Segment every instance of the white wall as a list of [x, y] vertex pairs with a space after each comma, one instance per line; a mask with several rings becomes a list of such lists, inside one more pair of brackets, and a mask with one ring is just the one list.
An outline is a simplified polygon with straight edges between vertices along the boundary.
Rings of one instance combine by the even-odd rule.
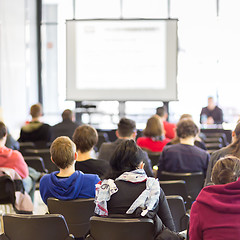
[[26, 119], [28, 115], [30, 105], [38, 100], [37, 92], [36, 55], [36, 35], [34, 19], [35, 21], [35, 1], [27, 0], [1, 0], [0, 3], [0, 83], [0, 102], [3, 112], [4, 121], [9, 128], [13, 135], [17, 137], [19, 129]]

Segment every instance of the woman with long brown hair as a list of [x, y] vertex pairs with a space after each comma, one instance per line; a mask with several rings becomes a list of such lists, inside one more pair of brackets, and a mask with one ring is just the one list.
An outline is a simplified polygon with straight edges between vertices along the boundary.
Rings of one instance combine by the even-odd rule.
[[205, 185], [207, 185], [211, 184], [211, 176], [212, 170], [217, 161], [221, 158], [227, 155], [232, 155], [237, 157], [240, 158], [240, 123], [239, 121], [237, 125], [232, 133], [232, 143], [229, 145], [218, 150], [213, 153], [212, 153], [208, 167], [207, 172], [206, 178]]
[[156, 152], [162, 152], [162, 151], [164, 147], [170, 140], [171, 139], [165, 138], [165, 135], [163, 125], [161, 120], [153, 116], [154, 117], [149, 118], [147, 122], [146, 128], [143, 131], [143, 137], [139, 137], [137, 140], [137, 144], [143, 149], [147, 151]]

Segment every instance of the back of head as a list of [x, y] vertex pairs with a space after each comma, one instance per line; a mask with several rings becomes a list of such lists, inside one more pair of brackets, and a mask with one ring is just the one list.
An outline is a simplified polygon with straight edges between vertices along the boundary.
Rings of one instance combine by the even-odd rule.
[[188, 114], [182, 114], [180, 117], [179, 121], [183, 119], [189, 119], [193, 120], [192, 115]]
[[70, 138], [62, 136], [55, 139], [51, 145], [50, 149], [50, 153], [53, 161], [59, 169], [64, 169], [70, 166], [74, 163], [75, 158], [76, 148], [75, 144], [70, 140]]
[[120, 137], [130, 137], [136, 130], [136, 125], [135, 121], [132, 120], [127, 118], [121, 118], [118, 124], [118, 133]]
[[123, 172], [127, 172], [132, 171], [137, 169], [139, 165], [143, 160], [143, 151], [136, 144], [134, 140], [126, 140], [117, 146], [117, 147], [112, 156], [110, 160], [110, 165], [112, 169], [112, 175], [111, 177], [115, 179], [116, 178], [122, 174]]
[[146, 128], [143, 131], [144, 136], [149, 137], [161, 137], [164, 133], [164, 131], [162, 123], [160, 119], [156, 117], [152, 116], [154, 117], [149, 118], [147, 122]]
[[240, 159], [236, 157], [232, 156], [228, 155], [230, 156], [227, 156], [218, 160], [214, 166], [212, 172], [212, 180], [214, 184], [225, 184], [230, 183], [235, 181], [239, 178], [240, 174]]
[[5, 125], [1, 120], [0, 123], [0, 140], [4, 139], [2, 138], [5, 137], [7, 133], [7, 129]]
[[176, 130], [177, 136], [180, 138], [194, 137], [196, 136], [198, 132], [198, 128], [196, 124], [190, 119], [185, 118], [181, 120], [180, 120], [177, 125]]
[[166, 113], [167, 112], [165, 107], [163, 105], [162, 107], [158, 107], [156, 110], [156, 114], [161, 117], [163, 117]]
[[63, 111], [62, 115], [62, 119], [65, 120], [72, 120], [73, 118], [73, 114], [71, 110], [69, 109], [67, 109]]
[[32, 117], [33, 118], [37, 118], [41, 116], [42, 114], [42, 107], [40, 103], [32, 105], [30, 109], [30, 113]]
[[82, 153], [90, 151], [97, 143], [98, 141], [98, 134], [96, 130], [92, 127], [89, 125], [83, 125], [76, 128], [73, 135], [73, 140], [76, 145], [77, 149], [78, 150]]

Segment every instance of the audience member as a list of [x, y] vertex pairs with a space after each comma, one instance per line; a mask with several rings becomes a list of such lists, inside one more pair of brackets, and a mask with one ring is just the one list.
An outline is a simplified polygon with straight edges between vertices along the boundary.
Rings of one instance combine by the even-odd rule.
[[52, 141], [54, 140], [58, 137], [62, 136], [66, 136], [72, 139], [73, 134], [75, 130], [78, 126], [78, 124], [73, 121], [74, 117], [73, 112], [69, 109], [67, 109], [63, 111], [62, 116], [62, 122], [61, 122], [57, 124], [52, 127]]
[[240, 158], [240, 121], [236, 126], [233, 132], [232, 133], [232, 143], [227, 146], [220, 149], [216, 151], [211, 154], [210, 160], [207, 171], [206, 179], [205, 181], [205, 185], [211, 184], [211, 176], [212, 170], [217, 161], [221, 158], [226, 156], [227, 155], [232, 155]]
[[145, 217], [154, 219], [156, 227], [156, 233], [162, 232], [163, 224], [172, 230], [176, 229], [164, 193], [160, 187], [158, 180], [147, 176], [143, 168], [144, 163], [142, 161], [143, 157], [143, 153], [133, 140], [127, 140], [118, 145], [110, 160], [111, 172], [107, 178], [97, 185], [95, 203], [96, 203], [95, 214], [102, 216], [107, 216], [113, 214], [127, 215], [130, 217]]
[[[202, 140], [199, 136], [199, 131], [198, 129], [198, 133], [195, 138], [194, 145], [198, 147], [204, 149], [202, 150], [207, 150], [207, 149], [204, 142]], [[178, 136], [175, 137], [175, 138], [170, 141], [167, 145], [177, 144], [180, 143], [180, 140]], [[179, 121], [183, 119], [189, 119], [193, 120], [192, 115], [188, 114], [182, 114], [179, 120]]]
[[147, 151], [154, 152], [162, 152], [162, 151], [164, 147], [170, 140], [171, 139], [165, 138], [164, 131], [162, 123], [160, 119], [154, 116], [150, 118], [149, 118], [147, 122], [146, 128], [143, 131], [143, 137], [139, 137], [137, 140], [137, 144], [143, 149]]
[[190, 218], [190, 224], [189, 235], [190, 239], [197, 240], [224, 239], [233, 240], [240, 239], [240, 200], [240, 160], [233, 156], [227, 156], [219, 160], [215, 165], [212, 172], [212, 180], [215, 185], [204, 187], [199, 194], [191, 209]]
[[[10, 148], [14, 150], [19, 150], [20, 146], [19, 147], [19, 142], [14, 139], [10, 133], [8, 129], [7, 130], [7, 138], [5, 146], [8, 148]], [[3, 117], [2, 109], [0, 106], [0, 121], [4, 122]]]
[[85, 174], [80, 171], [75, 171], [75, 162], [77, 158], [76, 145], [67, 137], [59, 137], [54, 140], [51, 146], [50, 151], [51, 155], [51, 159], [56, 166], [60, 169], [60, 171], [52, 172], [51, 174], [47, 174], [42, 177], [40, 181], [40, 193], [43, 200], [45, 204], [47, 204], [47, 200], [50, 196], [62, 200], [68, 200], [80, 198], [95, 198], [95, 185], [101, 180], [97, 175], [89, 174]]
[[41, 104], [35, 104], [31, 106], [30, 113], [32, 117], [32, 120], [24, 126], [21, 128], [20, 137], [18, 140], [20, 142], [26, 142], [31, 141], [29, 142], [34, 142], [37, 144], [43, 144], [49, 142], [51, 139], [51, 128], [48, 124], [44, 123], [41, 122], [40, 119], [42, 115], [42, 108]]
[[171, 139], [173, 139], [176, 135], [175, 131], [176, 127], [176, 125], [172, 123], [170, 123], [166, 120], [168, 119], [168, 114], [166, 109], [163, 105], [163, 107], [158, 107], [156, 110], [156, 114], [155, 116], [160, 118], [162, 120], [164, 129], [165, 131], [165, 137]]
[[214, 101], [213, 97], [208, 97], [208, 105], [209, 106], [202, 108], [200, 115], [200, 123], [205, 124], [222, 124], [223, 122], [223, 113], [222, 109], [217, 106], [216, 105]]
[[[32, 200], [34, 199], [35, 183], [36, 180], [40, 178], [40, 173], [37, 172], [33, 169], [28, 167], [22, 155], [19, 151], [8, 148], [5, 145], [7, 137], [7, 129], [4, 123], [0, 121], [0, 167], [3, 168], [9, 168], [15, 170], [22, 179], [26, 192], [31, 196]], [[29, 169], [31, 172], [31, 178], [29, 175]]]
[[[102, 144], [99, 150], [99, 152], [98, 159], [102, 159], [105, 160], [110, 161], [111, 157], [113, 154], [118, 145], [122, 143], [123, 141], [131, 139], [135, 140], [136, 136], [136, 125], [135, 121], [125, 118], [120, 119], [120, 120], [118, 124], [118, 128], [116, 131], [117, 140], [113, 142], [107, 142]], [[144, 167], [145, 172], [146, 170], [147, 175], [152, 177], [153, 175], [151, 161], [148, 156], [146, 152], [144, 150], [143, 155], [143, 160], [145, 164]]]
[[73, 140], [76, 145], [78, 156], [76, 160], [75, 167], [76, 170], [79, 170], [83, 172], [83, 173], [87, 173], [96, 174], [101, 178], [108, 172], [109, 168], [109, 164], [107, 161], [98, 159], [92, 159], [91, 156], [91, 152], [98, 141], [98, 135], [96, 130], [92, 127], [88, 125], [83, 125], [78, 127], [75, 131], [73, 135]]
[[190, 172], [203, 172], [205, 175], [208, 166], [209, 158], [209, 154], [205, 151], [195, 146], [194, 147], [194, 142], [196, 134], [198, 133], [198, 129], [196, 125], [192, 120], [188, 119], [184, 119], [179, 121], [176, 129], [177, 135], [180, 139], [180, 143], [174, 145], [166, 146], [163, 151], [160, 157], [159, 165], [158, 170], [158, 175], [162, 171], [185, 173]]

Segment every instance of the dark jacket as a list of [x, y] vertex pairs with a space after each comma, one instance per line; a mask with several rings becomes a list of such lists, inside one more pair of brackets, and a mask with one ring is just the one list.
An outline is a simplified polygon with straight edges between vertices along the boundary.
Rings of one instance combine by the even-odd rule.
[[[109, 214], [125, 214], [126, 212], [132, 204], [146, 188], [146, 182], [137, 183], [133, 183], [124, 181], [115, 181], [116, 186], [117, 184], [118, 191], [114, 194], [112, 195], [110, 200], [108, 202], [108, 210]], [[159, 202], [157, 210], [157, 214], [161, 220], [163, 224], [171, 230], [175, 230], [175, 228], [171, 213], [164, 193], [162, 189], [160, 189], [160, 193]]]
[[208, 117], [212, 117], [214, 121], [214, 124], [222, 124], [223, 122], [223, 114], [222, 109], [217, 106], [212, 110], [210, 110], [206, 107], [202, 108], [202, 110], [200, 114], [200, 123], [202, 123], [202, 116], [205, 115]]
[[75, 130], [78, 126], [78, 124], [68, 119], [67, 119], [53, 126], [52, 127], [52, 141], [53, 141], [58, 137], [62, 136], [66, 136], [72, 139], [73, 134]]
[[181, 143], [173, 145], [167, 146], [166, 145], [160, 157], [158, 169], [158, 175], [162, 171], [174, 172], [178, 173], [197, 172], [203, 172], [205, 175], [208, 165], [210, 156], [207, 152], [198, 147], [185, 144], [179, 144]]
[[[102, 144], [99, 151], [98, 159], [102, 159], [107, 161], [111, 161], [110, 160], [114, 152], [118, 145], [124, 141], [124, 139], [117, 139], [116, 141], [112, 142], [107, 142]], [[153, 173], [152, 168], [151, 161], [148, 156], [146, 152], [144, 151], [143, 150], [144, 156], [143, 162], [145, 163], [144, 169], [148, 177], [153, 177]]]
[[78, 170], [82, 171], [83, 173], [92, 174], [97, 174], [101, 179], [107, 174], [110, 167], [108, 162], [104, 160], [98, 159], [88, 159], [84, 161], [76, 161], [75, 165], [75, 169]]
[[45, 143], [50, 142], [51, 138], [51, 129], [50, 125], [36, 121], [35, 122], [31, 122], [27, 124], [23, 127], [21, 128], [20, 137], [18, 140], [20, 142], [32, 142], [36, 143], [45, 142]]

